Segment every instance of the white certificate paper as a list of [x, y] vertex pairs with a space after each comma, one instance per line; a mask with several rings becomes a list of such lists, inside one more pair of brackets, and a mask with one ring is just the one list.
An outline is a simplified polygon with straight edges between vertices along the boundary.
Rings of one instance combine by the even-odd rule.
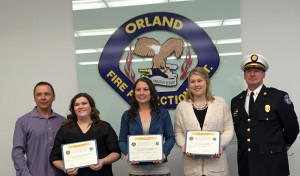
[[63, 144], [62, 147], [62, 154], [63, 158], [64, 170], [66, 170], [71, 169], [76, 167], [79, 168], [83, 167], [87, 167], [91, 165], [97, 165], [99, 161], [98, 158], [98, 154], [97, 149], [96, 140], [89, 140], [91, 141], [75, 142], [77, 143]]
[[128, 156], [128, 162], [132, 161], [143, 162], [151, 162], [155, 160], [163, 160], [163, 149], [162, 151], [163, 145], [163, 139], [162, 135], [128, 135], [128, 151], [129, 149]]
[[185, 152], [191, 153], [195, 155], [211, 155], [218, 154], [220, 151], [220, 132], [218, 131], [187, 131], [186, 133]]

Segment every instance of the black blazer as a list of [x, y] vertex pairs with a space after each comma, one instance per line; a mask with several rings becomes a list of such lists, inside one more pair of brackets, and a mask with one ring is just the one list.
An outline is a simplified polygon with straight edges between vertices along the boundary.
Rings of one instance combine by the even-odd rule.
[[285, 176], [289, 175], [289, 170], [287, 152], [286, 146], [291, 146], [296, 139], [299, 132], [299, 125], [293, 104], [290, 100], [287, 93], [273, 88], [267, 88], [263, 86], [255, 102], [252, 114], [248, 115], [244, 107], [247, 91], [244, 91], [232, 99], [231, 104], [231, 110], [236, 134], [238, 142], [238, 164], [239, 176]]

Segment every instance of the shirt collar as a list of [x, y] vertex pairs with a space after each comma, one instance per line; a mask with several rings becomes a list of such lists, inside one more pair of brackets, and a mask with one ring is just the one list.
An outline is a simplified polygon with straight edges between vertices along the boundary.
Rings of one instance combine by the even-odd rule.
[[[40, 119], [44, 119], [45, 117], [42, 116], [38, 111], [36, 105], [32, 111], [33, 117], [40, 118]], [[50, 114], [49, 118], [54, 118], [56, 115], [57, 114], [52, 111], [54, 110], [51, 110], [51, 114]]]
[[[261, 85], [252, 92], [254, 92], [254, 96], [257, 97], [259, 93], [262, 88], [263, 84]], [[247, 96], [250, 96], [251, 91], [248, 89], [247, 92]]]

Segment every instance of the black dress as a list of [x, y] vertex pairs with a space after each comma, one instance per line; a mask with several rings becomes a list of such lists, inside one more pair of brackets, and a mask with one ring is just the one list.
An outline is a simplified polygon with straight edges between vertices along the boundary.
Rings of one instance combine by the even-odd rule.
[[[63, 125], [57, 133], [55, 139], [53, 148], [50, 157], [51, 165], [53, 161], [62, 160], [61, 145], [71, 143], [84, 141], [96, 139], [97, 140], [98, 154], [99, 159], [103, 158], [107, 156], [113, 152], [121, 154], [118, 144], [118, 139], [116, 134], [110, 124], [104, 121], [100, 121], [102, 122], [98, 124], [93, 124], [87, 132], [83, 133], [76, 122], [73, 126]], [[111, 164], [107, 165], [103, 165], [102, 169], [98, 171], [94, 171], [87, 167], [83, 168], [79, 168], [77, 176], [113, 176], [112, 169], [112, 165]], [[66, 175], [68, 174], [63, 174]]]

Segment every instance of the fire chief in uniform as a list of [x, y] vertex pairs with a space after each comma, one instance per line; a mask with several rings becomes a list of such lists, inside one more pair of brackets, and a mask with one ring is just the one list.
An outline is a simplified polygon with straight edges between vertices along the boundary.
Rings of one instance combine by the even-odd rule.
[[239, 176], [289, 176], [289, 169], [287, 151], [296, 139], [299, 132], [299, 126], [296, 114], [294, 110], [294, 106], [286, 92], [273, 88], [268, 88], [263, 85], [263, 80], [265, 77], [265, 73], [268, 69], [268, 64], [264, 57], [258, 54], [254, 54], [248, 56], [242, 60], [241, 68], [244, 72], [244, 78], [249, 88], [232, 99], [231, 104], [231, 108], [235, 130], [238, 142], [238, 150], [237, 155]]

